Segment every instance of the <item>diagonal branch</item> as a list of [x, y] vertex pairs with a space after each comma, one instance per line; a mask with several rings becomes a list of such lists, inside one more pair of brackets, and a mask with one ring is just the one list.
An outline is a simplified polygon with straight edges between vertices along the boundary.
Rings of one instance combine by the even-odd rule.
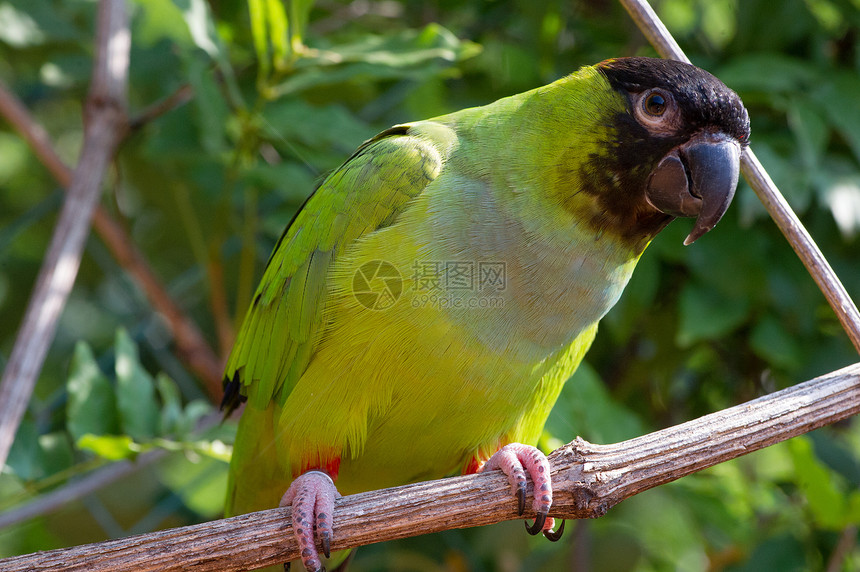
[[202, 381], [212, 402], [219, 403], [223, 394], [221, 384], [223, 365], [195, 323], [177, 304], [165, 289], [149, 265], [141, 252], [134, 244], [122, 226], [103, 209], [97, 207], [93, 219], [93, 226], [108, 246], [117, 262], [130, 274], [146, 296], [153, 308], [161, 314], [169, 326], [176, 346], [177, 355]]
[[72, 180], [72, 172], [61, 159], [54, 149], [47, 133], [43, 127], [34, 121], [22, 103], [12, 94], [4, 83], [0, 80], [0, 113], [15, 129], [24, 139], [40, 161], [44, 165], [63, 188], [68, 188]]
[[[135, 245], [122, 225], [100, 205], [96, 205], [92, 222], [94, 228], [109, 249], [120, 266], [131, 275], [154, 309], [162, 315], [172, 333], [178, 356], [202, 381], [212, 401], [218, 403], [222, 397], [221, 378], [223, 366], [194, 322], [183, 311], [170, 296], [141, 252]], [[25, 140], [42, 163], [49, 171], [62, 188], [68, 189], [72, 182], [73, 172], [57, 155], [44, 128], [36, 122], [17, 98], [0, 81], [0, 113]], [[164, 112], [187, 101], [191, 94], [190, 88], [184, 86], [173, 94], [151, 106], [129, 121], [129, 129], [134, 129]]]
[[[550, 455], [553, 471], [554, 504], [550, 515], [559, 518], [595, 518], [635, 494], [856, 414], [860, 409], [860, 362], [843, 369], [705, 417], [616, 444], [594, 445], [579, 438]], [[221, 520], [88, 545], [21, 556], [0, 560], [0, 568], [6, 572], [50, 571], [235, 571], [275, 564], [298, 558], [298, 548], [290, 529], [289, 509], [273, 509]], [[505, 478], [498, 470], [485, 473], [451, 478], [352, 495], [336, 501], [333, 551], [342, 549], [456, 528], [474, 527], [517, 518], [516, 503]], [[534, 517], [528, 508], [525, 517]]]
[[57, 223], [53, 237], [39, 274], [14, 346], [0, 384], [0, 465], [5, 461], [56, 329], [57, 322], [75, 280], [93, 211], [100, 195], [102, 179], [126, 126], [125, 110], [130, 36], [125, 0], [103, 0], [99, 8], [96, 52], [93, 78], [85, 109], [86, 123], [83, 150]]
[[[836, 314], [853, 345], [860, 353], [860, 313], [836, 274], [808, 232], [754, 154], [752, 148], [747, 148], [741, 157], [741, 171], [820, 289]], [[643, 34], [662, 57], [686, 62], [690, 61], [646, 0], [619, 0]]]
[[41, 495], [31, 502], [13, 508], [0, 513], [0, 529], [20, 523], [44, 514], [52, 512], [76, 500], [93, 493], [120, 479], [124, 478], [137, 471], [149, 464], [164, 457], [167, 451], [163, 449], [157, 449], [140, 455], [134, 462], [127, 460], [117, 461], [97, 469], [80, 479]]

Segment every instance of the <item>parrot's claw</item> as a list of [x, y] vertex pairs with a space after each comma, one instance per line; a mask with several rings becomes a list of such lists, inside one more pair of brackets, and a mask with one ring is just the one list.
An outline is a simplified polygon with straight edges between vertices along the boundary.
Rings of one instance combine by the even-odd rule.
[[554, 521], [548, 515], [552, 502], [552, 487], [549, 462], [544, 454], [534, 447], [517, 443], [512, 443], [503, 447], [490, 458], [478, 471], [500, 469], [506, 474], [517, 501], [518, 514], [524, 514], [525, 508], [527, 479], [526, 472], [530, 476], [534, 484], [534, 497], [533, 508], [536, 514], [535, 522], [530, 525], [526, 524], [526, 530], [534, 536], [542, 531], [551, 531]]
[[523, 515], [525, 510], [526, 492], [525, 482], [519, 483], [518, 484], [516, 492], [516, 496], [518, 505], [518, 514]]
[[565, 521], [566, 520], [562, 520], [560, 525], [557, 530], [548, 529], [550, 530], [544, 530], [543, 533], [546, 538], [552, 542], [557, 542], [562, 536], [564, 531]]
[[547, 513], [537, 513], [534, 523], [530, 525], [526, 522], [526, 528], [527, 532], [531, 535], [536, 535], [542, 531], [545, 523], [547, 519]]
[[320, 545], [321, 543], [323, 553], [326, 558], [330, 558], [331, 554], [330, 555], [330, 550], [331, 534], [327, 532], [320, 534]]
[[[280, 502], [281, 507], [292, 506], [292, 526], [299, 548], [303, 565], [309, 572], [325, 572], [315, 544], [315, 532], [325, 558], [329, 558], [332, 535], [332, 518], [335, 499], [341, 497], [329, 475], [321, 471], [313, 470], [302, 474], [294, 480]], [[285, 564], [285, 570], [289, 570], [289, 564]]]

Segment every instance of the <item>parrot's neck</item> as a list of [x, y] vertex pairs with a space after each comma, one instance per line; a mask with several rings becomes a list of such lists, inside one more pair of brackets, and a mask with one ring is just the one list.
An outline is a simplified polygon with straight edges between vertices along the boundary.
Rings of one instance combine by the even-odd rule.
[[575, 74], [531, 91], [494, 102], [481, 113], [454, 114], [440, 120], [468, 126], [464, 133], [475, 133], [474, 141], [481, 141], [480, 147], [472, 144], [472, 140], [461, 137], [457, 158], [467, 160], [461, 170], [490, 180], [492, 188], [500, 195], [504, 205], [515, 218], [528, 221], [540, 218], [544, 228], [564, 234], [573, 226], [588, 225], [577, 239], [584, 241], [610, 234], [638, 256], [653, 238], [673, 219], [654, 208], [646, 199], [645, 192], [648, 176], [655, 166], [641, 160], [645, 153], [630, 157], [618, 152], [619, 137], [631, 130], [622, 128], [629, 119], [627, 99], [612, 88], [596, 68], [584, 68]]
[[617, 301], [641, 253], [609, 234], [598, 236], [588, 225], [569, 220], [547, 220], [536, 212], [519, 213], [511, 210], [508, 195], [512, 189], [498, 190], [485, 183], [466, 178], [453, 178], [447, 183], [458, 192], [436, 195], [428, 189], [428, 221], [432, 230], [431, 244], [426, 248], [434, 259], [466, 262], [475, 271], [477, 280], [470, 288], [445, 293], [462, 301], [445, 309], [452, 319], [495, 352], [513, 358], [538, 361], [570, 345], [591, 328]]
[[[565, 84], [566, 80], [494, 103], [483, 112], [468, 111], [440, 118], [436, 121], [459, 129], [460, 141], [448, 157], [446, 171], [425, 193], [426, 234], [430, 237], [425, 249], [434, 259], [472, 262], [477, 273], [482, 264], [496, 272], [503, 271], [502, 289], [456, 292], [452, 295], [479, 300], [444, 310], [496, 352], [521, 354], [522, 359], [535, 360], [570, 345], [607, 313], [618, 299], [646, 245], [669, 220], [664, 216], [654, 228], [618, 228], [622, 221], [607, 209], [593, 189], [586, 189], [583, 171], [613, 136], [609, 119], [624, 111], [626, 104], [594, 70], [585, 69], [579, 73], [590, 74], [606, 88], [580, 93]], [[541, 114], [548, 100], [553, 103], [554, 114]], [[630, 201], [631, 212], [638, 208], [635, 200]], [[606, 174], [610, 186], [613, 175]]]

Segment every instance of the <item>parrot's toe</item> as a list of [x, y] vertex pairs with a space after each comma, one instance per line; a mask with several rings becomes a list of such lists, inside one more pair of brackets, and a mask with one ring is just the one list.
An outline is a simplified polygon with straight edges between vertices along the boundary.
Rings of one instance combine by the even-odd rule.
[[561, 532], [551, 532], [555, 520], [547, 517], [552, 503], [552, 485], [550, 477], [550, 467], [546, 456], [535, 447], [518, 443], [512, 443], [503, 447], [497, 452], [481, 467], [480, 471], [499, 469], [503, 471], [507, 476], [518, 502], [518, 513], [523, 515], [525, 507], [526, 472], [534, 484], [534, 496], [533, 507], [536, 513], [536, 517], [533, 525], [526, 525], [526, 529], [530, 534], [535, 535], [543, 531], [560, 537]]
[[[332, 535], [332, 518], [335, 499], [341, 496], [336, 489], [332, 480], [327, 473], [317, 470], [305, 472], [294, 480], [280, 502], [280, 507], [292, 506], [292, 526], [299, 548], [303, 565], [310, 572], [325, 572], [315, 542], [315, 536], [319, 543], [323, 554], [329, 558]], [[287, 564], [284, 570], [288, 570]]]

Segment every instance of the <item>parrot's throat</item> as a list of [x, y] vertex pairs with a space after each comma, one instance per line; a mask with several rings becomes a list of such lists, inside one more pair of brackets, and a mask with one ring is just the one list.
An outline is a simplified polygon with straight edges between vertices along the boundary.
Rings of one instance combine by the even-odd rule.
[[611, 234], [624, 242], [636, 252], [641, 252], [647, 245], [674, 217], [657, 210], [647, 201], [645, 193], [648, 177], [658, 162], [679, 141], [674, 138], [658, 139], [650, 136], [626, 114], [617, 114], [608, 138], [599, 142], [596, 152], [590, 153], [587, 160], [580, 164], [577, 175], [581, 197], [576, 202], [577, 213], [598, 235]]

